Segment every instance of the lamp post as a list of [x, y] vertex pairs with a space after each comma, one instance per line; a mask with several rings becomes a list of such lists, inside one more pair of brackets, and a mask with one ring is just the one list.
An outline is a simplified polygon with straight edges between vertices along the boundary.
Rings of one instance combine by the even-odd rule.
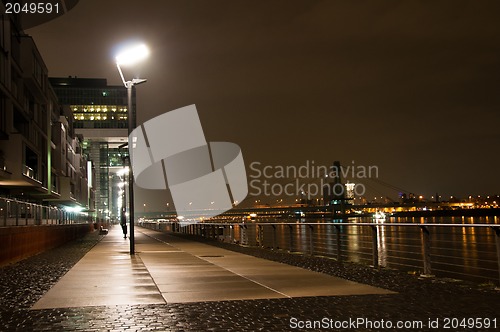
[[[123, 83], [127, 89], [128, 109], [128, 137], [134, 128], [133, 113], [132, 93], [134, 86], [146, 82], [146, 79], [135, 78], [126, 82], [122, 71], [121, 66], [131, 65], [144, 59], [150, 54], [147, 48], [143, 43], [125, 50], [116, 57], [116, 65]], [[129, 203], [130, 237], [130, 255], [135, 255], [134, 221], [134, 198], [133, 185], [134, 181], [132, 167], [130, 160], [132, 146], [130, 141], [128, 146], [129, 156]]]

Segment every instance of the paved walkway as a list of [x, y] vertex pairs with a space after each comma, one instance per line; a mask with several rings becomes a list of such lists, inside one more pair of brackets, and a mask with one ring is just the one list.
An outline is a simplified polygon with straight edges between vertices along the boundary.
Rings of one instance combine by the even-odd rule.
[[254, 257], [204, 244], [162, 234], [162, 240], [154, 238], [160, 233], [142, 228], [136, 229], [136, 255], [129, 256], [129, 240], [123, 238], [119, 228], [115, 227], [90, 251], [53, 287], [31, 308], [34, 309], [65, 308], [93, 306], [154, 304], [233, 300], [286, 298], [298, 297], [381, 294], [395, 294], [384, 289], [366, 285], [288, 265]]

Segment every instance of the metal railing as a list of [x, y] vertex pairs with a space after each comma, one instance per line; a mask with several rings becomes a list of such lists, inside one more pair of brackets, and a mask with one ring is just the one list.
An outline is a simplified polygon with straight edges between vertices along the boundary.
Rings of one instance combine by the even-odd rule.
[[8, 198], [0, 198], [0, 227], [36, 225], [67, 224], [88, 223], [89, 221], [89, 217], [75, 212], [69, 212], [59, 208], [51, 206], [47, 206]]
[[28, 177], [34, 180], [38, 181], [37, 176], [37, 175], [34, 169], [26, 165], [23, 165], [23, 174]]
[[176, 222], [145, 222], [140, 223], [144, 227], [169, 232], [189, 234], [245, 246], [254, 246], [318, 256], [334, 258], [339, 262], [350, 261], [368, 264], [376, 268], [381, 267], [394, 268], [419, 273], [424, 276], [435, 276], [484, 282], [495, 282], [500, 284], [500, 224], [445, 224], [415, 223], [358, 223], [336, 222], [312, 223], [301, 222], [293, 223], [261, 223], [257, 222], [241, 223], [198, 223], [182, 227]]

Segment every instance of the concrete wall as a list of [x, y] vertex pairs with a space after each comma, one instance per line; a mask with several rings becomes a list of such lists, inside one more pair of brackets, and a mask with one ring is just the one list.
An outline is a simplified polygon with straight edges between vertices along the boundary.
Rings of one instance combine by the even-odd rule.
[[10, 227], [0, 227], [0, 266], [18, 261], [44, 251], [61, 245], [69, 241], [82, 237], [94, 229], [94, 224], [71, 224], [67, 225], [34, 225]]

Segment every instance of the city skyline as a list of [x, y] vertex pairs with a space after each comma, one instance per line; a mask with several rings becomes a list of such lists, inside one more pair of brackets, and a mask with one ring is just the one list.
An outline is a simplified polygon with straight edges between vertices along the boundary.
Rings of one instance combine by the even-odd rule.
[[[500, 161], [495, 149], [500, 140], [496, 126], [500, 121], [498, 93], [500, 68], [497, 57], [500, 46], [500, 24], [495, 16], [500, 6], [497, 2], [445, 1], [428, 2], [266, 1], [248, 3], [241, 1], [185, 1], [149, 2], [147, 6], [131, 1], [112, 1], [100, 2], [88, 0], [80, 3], [66, 15], [27, 31], [34, 38], [52, 77], [76, 76], [108, 79], [109, 84], [120, 84], [113, 57], [118, 46], [128, 40], [143, 40], [151, 49], [150, 59], [126, 73], [148, 79], [148, 83], [137, 89], [137, 118], [139, 124], [159, 114], [196, 103], [207, 139], [231, 141], [241, 146], [247, 168], [253, 162], [274, 166], [298, 166], [313, 160], [319, 165], [332, 165], [338, 159], [343, 164], [374, 165], [378, 167], [380, 180], [408, 191], [429, 196], [435, 194], [463, 196], [498, 193], [499, 177], [495, 167]], [[166, 200], [153, 193], [138, 190], [138, 206], [145, 200], [154, 205]]]

